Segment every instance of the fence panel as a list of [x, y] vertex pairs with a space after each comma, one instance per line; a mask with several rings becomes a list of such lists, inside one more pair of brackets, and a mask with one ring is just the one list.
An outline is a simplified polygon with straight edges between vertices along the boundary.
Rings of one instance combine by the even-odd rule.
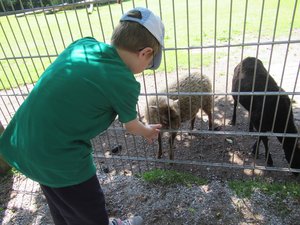
[[[43, 72], [69, 44], [82, 37], [92, 36], [101, 41], [109, 43], [111, 34], [121, 15], [130, 9], [137, 6], [148, 7], [163, 20], [166, 30], [162, 64], [156, 71], [146, 71], [135, 76], [141, 85], [141, 93], [137, 107], [140, 120], [145, 122], [145, 110], [149, 110], [150, 99], [159, 97], [178, 98], [189, 103], [192, 108], [192, 96], [200, 99], [202, 109], [209, 108], [203, 99], [208, 99], [212, 106], [211, 111], [212, 129], [209, 129], [209, 115], [201, 109], [196, 116], [195, 128], [191, 131], [189, 120], [182, 122], [178, 130], [163, 128], [162, 146], [163, 152], [161, 159], [157, 159], [158, 142], [149, 145], [143, 138], [128, 134], [118, 120], [114, 121], [107, 131], [91, 140], [94, 147], [94, 158], [100, 175], [135, 174], [155, 168], [169, 168], [183, 170], [206, 171], [213, 167], [230, 171], [241, 170], [248, 174], [254, 171], [264, 171], [299, 172], [299, 169], [292, 169], [286, 159], [281, 144], [276, 137], [299, 139], [300, 133], [287, 133], [288, 125], [280, 131], [272, 129], [264, 133], [259, 130], [249, 131], [250, 117], [245, 109], [238, 103], [236, 125], [231, 125], [233, 110], [233, 95], [239, 99], [250, 95], [252, 111], [255, 107], [255, 96], [264, 96], [264, 104], [268, 96], [277, 96], [278, 100], [275, 109], [276, 113], [282, 110], [279, 102], [280, 96], [288, 95], [292, 103], [289, 109], [293, 113], [295, 126], [300, 129], [300, 80], [299, 76], [300, 60], [300, 11], [298, 1], [272, 1], [268, 0], [242, 1], [227, 0], [223, 1], [189, 0], [184, 1], [178, 0], [170, 1], [148, 0], [124, 1], [119, 5], [114, 1], [84, 1], [54, 5], [51, 1], [46, 5], [41, 1], [33, 7], [23, 8], [29, 3], [22, 0], [18, 4], [10, 0], [0, 0], [0, 120], [5, 128], [19, 107], [26, 98]], [[240, 85], [237, 91], [232, 91], [232, 81], [235, 67], [246, 57], [254, 57], [260, 59], [268, 73], [274, 78], [280, 88], [280, 92], [263, 90], [259, 92], [253, 90], [242, 92]], [[182, 78], [191, 74], [206, 75], [211, 83], [211, 91], [194, 91], [196, 83], [190, 83], [190, 90], [175, 89], [169, 90], [172, 85], [181, 87], [180, 82]], [[268, 166], [264, 156], [264, 146], [261, 144], [261, 153], [256, 153], [257, 158], [251, 154], [253, 144], [258, 138], [269, 136], [269, 148], [272, 155], [274, 166]], [[178, 131], [173, 145], [174, 159], [170, 160], [168, 155], [169, 145], [167, 136]], [[190, 108], [181, 111], [181, 118], [185, 112], [191, 118]], [[34, 193], [37, 189], [29, 185], [32, 189], [26, 192]], [[291, 152], [298, 151], [295, 144]], [[19, 183], [23, 185], [21, 177]]]

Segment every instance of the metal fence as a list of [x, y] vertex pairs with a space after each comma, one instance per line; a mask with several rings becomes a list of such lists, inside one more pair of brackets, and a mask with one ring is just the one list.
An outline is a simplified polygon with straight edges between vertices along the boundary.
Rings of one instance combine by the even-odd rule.
[[[157, 159], [158, 141], [148, 144], [143, 138], [126, 133], [121, 123], [117, 119], [107, 131], [91, 140], [94, 147], [94, 156], [99, 179], [105, 183], [108, 179], [112, 181], [115, 174], [135, 174], [155, 168], [175, 169], [181, 171], [190, 171], [194, 173], [211, 174], [211, 170], [229, 173], [241, 172], [248, 175], [270, 171], [278, 171], [282, 174], [300, 170], [291, 168], [285, 157], [281, 144], [276, 137], [300, 138], [300, 133], [273, 132], [272, 130], [265, 133], [257, 131], [249, 132], [250, 115], [238, 104], [236, 126], [231, 125], [233, 110], [233, 96], [249, 95], [253, 97], [257, 95], [270, 96], [288, 95], [291, 101], [295, 125], [300, 130], [300, 80], [299, 76], [300, 60], [300, 7], [297, 0], [256, 0], [250, 1], [224, 0], [220, 1], [200, 0], [123, 0], [120, 5], [113, 1], [84, 1], [67, 4], [62, 1], [60, 5], [46, 4], [42, 1], [24, 1], [0, 0], [0, 120], [5, 128], [15, 113], [32, 89], [42, 73], [69, 44], [82, 37], [92, 36], [100, 41], [109, 42], [112, 31], [122, 14], [132, 8], [138, 6], [147, 7], [162, 18], [166, 28], [165, 42], [162, 64], [158, 70], [145, 72], [136, 76], [141, 85], [141, 93], [137, 107], [141, 121], [145, 121], [144, 116], [151, 97], [168, 96], [199, 96], [211, 98], [213, 128], [221, 128], [209, 130], [209, 117], [200, 109], [196, 117], [195, 128], [191, 131], [189, 121], [181, 123], [179, 130], [163, 129], [164, 133], [178, 132], [174, 142], [174, 159], [170, 160], [168, 154], [169, 147], [168, 138], [163, 135], [162, 142], [163, 153], [161, 158]], [[20, 175], [16, 175], [1, 183], [1, 202], [7, 210], [0, 209], [0, 224], [49, 224], [51, 220], [48, 215], [45, 200], [41, 197], [38, 184]], [[235, 67], [245, 58], [250, 56], [260, 59], [267, 70], [285, 92], [232, 92], [232, 80]], [[211, 92], [188, 92], [184, 91], [168, 92], [172, 84], [178, 84], [181, 78], [194, 72], [207, 75], [212, 85]], [[274, 163], [272, 167], [267, 165], [261, 145], [261, 154], [251, 155], [253, 143], [261, 136], [269, 136], [269, 147]], [[23, 5], [34, 5], [34, 7], [24, 8]], [[281, 110], [277, 104], [275, 111]]]
[[[299, 133], [249, 132], [249, 117], [243, 107], [238, 106], [236, 126], [230, 125], [233, 108], [233, 95], [241, 96], [246, 94], [254, 96], [260, 94], [252, 92], [236, 93], [231, 92], [231, 82], [235, 66], [248, 56], [255, 57], [262, 60], [267, 70], [286, 92], [282, 93], [274, 92], [262, 93], [266, 96], [288, 94], [292, 102], [295, 124], [299, 129], [300, 121], [300, 87], [299, 83], [300, 13], [298, 1], [270, 1], [266, 0], [246, 1], [200, 1], [193, 0], [179, 1], [146, 1], [123, 1], [120, 5], [113, 1], [84, 1], [71, 4], [45, 5], [40, 0], [39, 7], [22, 9], [22, 0], [20, 3], [21, 9], [16, 9], [13, 2], [0, 0], [1, 5], [0, 22], [0, 120], [6, 126], [18, 108], [22, 103], [42, 73], [58, 54], [72, 42], [82, 37], [93, 36], [99, 41], [108, 42], [113, 29], [121, 15], [128, 10], [137, 6], [148, 7], [163, 19], [166, 29], [166, 37], [161, 68], [156, 71], [147, 71], [136, 76], [142, 87], [141, 94], [137, 108], [143, 122], [145, 109], [151, 96], [173, 96], [167, 90], [171, 83], [177, 83], [182, 76], [196, 72], [208, 76], [212, 84], [212, 92], [178, 92], [179, 96], [189, 95], [212, 96], [212, 119], [215, 125], [222, 128], [218, 130], [208, 130], [208, 116], [200, 110], [197, 116], [194, 130], [189, 130], [189, 122], [182, 123], [175, 140], [174, 149], [174, 160], [169, 160], [167, 152], [169, 147], [167, 138], [163, 137], [163, 155], [161, 159], [156, 158], [158, 143], [149, 144], [142, 138], [126, 133], [121, 123], [115, 121], [105, 134], [100, 134], [92, 140], [95, 149], [94, 156], [99, 169], [109, 172], [135, 173], [153, 168], [170, 166], [188, 166], [204, 168], [235, 168], [245, 170], [259, 170], [294, 171], [285, 159], [282, 147], [276, 136], [300, 138]], [[256, 158], [250, 154], [252, 145], [259, 137], [267, 135], [270, 139], [269, 146], [274, 162], [274, 167], [267, 167], [263, 154]], [[175, 131], [163, 129], [171, 133]]]

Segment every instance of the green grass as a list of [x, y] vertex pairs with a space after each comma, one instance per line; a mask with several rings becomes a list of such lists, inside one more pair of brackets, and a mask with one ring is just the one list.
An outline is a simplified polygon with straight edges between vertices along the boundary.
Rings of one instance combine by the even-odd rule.
[[260, 192], [273, 197], [274, 202], [272, 203], [272, 207], [276, 209], [282, 216], [288, 215], [292, 209], [286, 206], [285, 201], [288, 197], [298, 201], [300, 200], [300, 187], [299, 183], [295, 182], [285, 182], [287, 183], [273, 182], [271, 183], [266, 181], [258, 180], [250, 180], [244, 181], [238, 180], [234, 180], [228, 182], [230, 188], [235, 192], [238, 197], [251, 199], [251, 195], [256, 191]]
[[300, 198], [300, 186], [298, 183], [294, 182], [281, 183], [277, 182], [272, 182], [272, 183], [264, 181], [254, 180], [241, 181], [239, 180], [229, 181], [229, 187], [240, 197], [250, 198], [253, 192], [256, 190], [260, 191], [268, 195], [275, 195], [281, 200], [282, 200], [288, 197], [299, 198]]
[[141, 176], [146, 182], [163, 185], [166, 186], [172, 185], [179, 184], [187, 186], [191, 186], [194, 184], [199, 185], [203, 185], [207, 183], [207, 181], [201, 178], [199, 178], [191, 174], [182, 172], [178, 172], [173, 170], [167, 170], [155, 169], [150, 171], [144, 172]]
[[[6, 16], [0, 17], [0, 74], [1, 78], [0, 89], [35, 82], [44, 70], [59, 53], [73, 41], [85, 36], [93, 36], [100, 41], [109, 42], [110, 36], [122, 13], [119, 3], [95, 7], [93, 14], [86, 14], [86, 9], [71, 10], [48, 15], [43, 14], [29, 15], [25, 17]], [[146, 6], [145, 1], [153, 12], [161, 16], [166, 28], [165, 43], [165, 48], [169, 49], [205, 46], [217, 44], [227, 44], [229, 40], [230, 0], [218, 1], [216, 6], [215, 1], [203, 0], [201, 11], [200, 1], [187, 1], [178, 0], [168, 1], [150, 0], [152, 1], [134, 0], [135, 6]], [[212, 64], [215, 57], [212, 49], [203, 49], [202, 55], [199, 50], [167, 50], [161, 66], [157, 71], [164, 71], [171, 72], [177, 69], [198, 68]], [[247, 13], [245, 35], [245, 42], [257, 41], [260, 25], [262, 0], [253, 0], [249, 2]], [[230, 42], [237, 44], [241, 43], [244, 24], [245, 1], [233, 1], [232, 9], [231, 36]], [[288, 37], [294, 5], [294, 0], [281, 1], [276, 32], [276, 38], [284, 36]], [[277, 6], [277, 1], [271, 0], [266, 0], [262, 20], [261, 36], [272, 40]], [[300, 28], [300, 11], [298, 3], [293, 29]], [[133, 8], [133, 1], [123, 1], [123, 11]], [[216, 59], [225, 56], [226, 49], [217, 49]], [[15, 56], [22, 59], [15, 60]], [[37, 56], [33, 60], [31, 56]], [[161, 2], [161, 12], [159, 7]]]

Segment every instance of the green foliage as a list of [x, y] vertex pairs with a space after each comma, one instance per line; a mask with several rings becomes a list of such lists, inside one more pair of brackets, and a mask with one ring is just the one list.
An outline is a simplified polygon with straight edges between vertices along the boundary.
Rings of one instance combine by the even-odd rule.
[[[17, 0], [2, 0], [3, 4], [3, 6], [2, 8], [0, 3], [0, 12], [11, 11], [25, 9], [29, 9], [36, 8], [44, 6], [59, 5], [57, 4], [67, 3], [71, 3], [81, 1], [83, 0], [21, 0], [23, 1]], [[22, 2], [22, 4], [19, 3]]]
[[2, 0], [3, 5], [3, 7], [1, 3], [0, 6], [0, 12], [9, 11], [13, 10], [12, 9], [11, 6], [12, 4], [13, 6], [18, 4], [18, 0]]
[[186, 186], [190, 186], [194, 184], [197, 185], [203, 185], [207, 183], [207, 181], [203, 179], [197, 177], [191, 174], [187, 173], [179, 172], [173, 170], [169, 170], [153, 169], [155, 170], [148, 171], [142, 174], [141, 176], [146, 182], [163, 185], [167, 186], [177, 184], [185, 185]]
[[14, 175], [20, 175], [21, 173], [17, 170], [14, 168], [13, 167], [10, 171], [11, 174]]

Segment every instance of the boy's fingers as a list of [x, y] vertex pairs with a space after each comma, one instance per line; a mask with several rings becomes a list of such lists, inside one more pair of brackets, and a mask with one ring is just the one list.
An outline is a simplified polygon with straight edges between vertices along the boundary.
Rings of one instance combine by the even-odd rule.
[[159, 129], [163, 126], [160, 124], [155, 124], [151, 126], [155, 127], [153, 128]]

